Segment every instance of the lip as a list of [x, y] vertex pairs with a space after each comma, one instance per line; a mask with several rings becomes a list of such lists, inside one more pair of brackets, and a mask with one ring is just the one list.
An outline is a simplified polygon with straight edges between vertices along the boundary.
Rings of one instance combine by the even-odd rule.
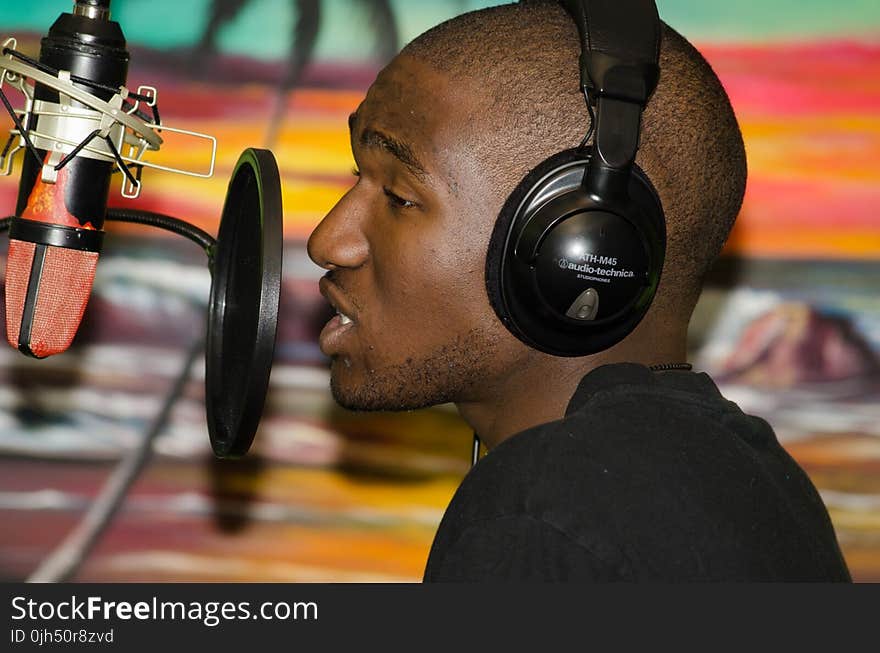
[[330, 356], [336, 355], [342, 350], [343, 344], [347, 334], [354, 329], [355, 323], [353, 322], [343, 325], [340, 316], [336, 314], [323, 328], [319, 337], [319, 345], [321, 350], [325, 355]]
[[338, 288], [324, 276], [319, 283], [319, 289], [321, 294], [330, 305], [339, 312], [344, 314], [350, 318], [351, 322], [343, 325], [341, 316], [337, 314], [324, 326], [319, 337], [320, 350], [326, 355], [330, 356], [339, 353], [346, 335], [356, 327], [357, 321], [356, 315]]

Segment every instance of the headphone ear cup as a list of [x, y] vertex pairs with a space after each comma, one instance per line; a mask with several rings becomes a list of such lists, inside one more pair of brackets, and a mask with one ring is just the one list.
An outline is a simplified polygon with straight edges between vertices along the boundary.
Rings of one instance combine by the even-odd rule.
[[659, 197], [645, 174], [634, 165], [626, 195], [610, 202], [601, 200], [581, 185], [590, 162], [589, 152], [579, 148], [558, 153], [534, 168], [507, 199], [493, 229], [486, 260], [486, 286], [491, 305], [506, 328], [526, 345], [556, 356], [584, 356], [609, 348], [626, 337], [645, 316], [658, 286], [665, 254], [665, 222]]
[[520, 213], [525, 202], [533, 195], [535, 190], [540, 188], [542, 180], [562, 166], [574, 165], [582, 163], [585, 168], [589, 161], [589, 153], [583, 149], [577, 148], [559, 152], [539, 164], [525, 176], [506, 200], [496, 220], [488, 247], [485, 270], [486, 287], [489, 300], [497, 316], [513, 335], [527, 344], [531, 344], [520, 331], [506, 309], [502, 287], [502, 263], [509, 240], [514, 221]]

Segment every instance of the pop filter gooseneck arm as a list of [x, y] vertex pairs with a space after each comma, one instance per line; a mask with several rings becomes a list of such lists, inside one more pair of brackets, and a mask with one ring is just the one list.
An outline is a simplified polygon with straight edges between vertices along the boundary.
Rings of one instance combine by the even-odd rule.
[[[182, 220], [162, 214], [139, 210], [123, 209], [108, 209], [106, 220], [157, 227], [185, 237], [202, 247], [209, 259], [209, 263], [213, 261], [213, 256], [216, 245], [216, 239], [206, 232]], [[0, 219], [0, 234], [8, 231], [15, 216], [11, 216]]]
[[191, 224], [179, 219], [162, 214], [139, 210], [112, 208], [108, 210], [106, 220], [144, 225], [163, 229], [185, 237], [202, 247], [209, 259], [209, 266], [213, 261], [214, 251], [216, 247], [216, 239], [206, 232]]

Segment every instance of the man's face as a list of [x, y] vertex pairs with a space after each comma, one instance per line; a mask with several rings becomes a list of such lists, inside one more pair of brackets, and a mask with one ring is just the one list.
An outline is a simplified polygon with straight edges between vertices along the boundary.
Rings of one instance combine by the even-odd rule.
[[321, 332], [320, 347], [332, 359], [331, 384], [335, 399], [345, 407], [366, 410], [400, 410], [447, 402], [469, 401], [490, 390], [492, 380], [510, 360], [511, 347], [517, 349], [490, 307], [484, 284], [485, 253], [494, 220], [501, 203], [477, 161], [473, 143], [488, 118], [467, 89], [414, 59], [399, 56], [379, 77], [351, 120], [351, 143], [358, 176], [355, 184], [312, 233], [308, 246], [310, 258], [329, 271], [320, 283], [322, 293], [339, 313]]

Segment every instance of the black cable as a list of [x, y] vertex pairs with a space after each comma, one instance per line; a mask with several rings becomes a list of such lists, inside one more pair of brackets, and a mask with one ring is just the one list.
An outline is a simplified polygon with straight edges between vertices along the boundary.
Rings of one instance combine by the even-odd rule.
[[193, 366], [199, 354], [204, 350], [204, 339], [200, 336], [193, 341], [178, 375], [167, 395], [159, 412], [143, 435], [137, 446], [125, 455], [106, 482], [90, 508], [76, 527], [65, 539], [39, 566], [28, 578], [26, 582], [63, 582], [75, 575], [78, 569], [120, 508], [127, 493], [151, 456], [154, 440], [168, 424], [172, 408], [182, 396]]
[[589, 129], [583, 138], [578, 148], [584, 148], [594, 134], [596, 119], [594, 110], [590, 98], [588, 89], [585, 87], [582, 89], [586, 104], [589, 113], [590, 121]]
[[211, 262], [213, 258], [216, 242], [214, 237], [197, 227], [174, 217], [142, 210], [122, 209], [115, 208], [108, 210], [106, 220], [111, 221], [116, 221], [156, 227], [184, 236], [202, 247]]

